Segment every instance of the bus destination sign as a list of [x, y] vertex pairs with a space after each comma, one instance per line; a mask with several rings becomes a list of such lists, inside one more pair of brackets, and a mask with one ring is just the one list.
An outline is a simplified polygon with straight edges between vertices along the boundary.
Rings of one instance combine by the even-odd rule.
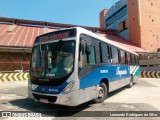
[[37, 38], [35, 42], [36, 43], [50, 41], [62, 39], [71, 37], [75, 37], [76, 35], [76, 29], [68, 29], [70, 30], [65, 30], [57, 31], [45, 34], [46, 35], [42, 35], [38, 37]]

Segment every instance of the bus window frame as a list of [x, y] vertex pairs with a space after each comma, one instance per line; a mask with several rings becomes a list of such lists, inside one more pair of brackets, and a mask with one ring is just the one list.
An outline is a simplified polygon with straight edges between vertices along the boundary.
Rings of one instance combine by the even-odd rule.
[[[125, 51], [121, 49], [119, 49], [120, 64], [122, 65], [126, 65], [126, 51]], [[123, 57], [124, 60], [122, 64], [122, 57], [121, 52], [125, 53], [124, 54], [124, 59]]]
[[[104, 42], [99, 42], [100, 46], [99, 44], [100, 48], [100, 60], [102, 61], [99, 61], [103, 64], [106, 64], [104, 63], [108, 64], [110, 59], [110, 51], [109, 44]], [[106, 60], [107, 59], [106, 63], [104, 60], [103, 62], [103, 55], [102, 48], [103, 50], [102, 45], [103, 43], [107, 50], [106, 53], [107, 51], [106, 58], [107, 56]]]
[[[126, 52], [127, 65], [131, 65], [131, 57], [129, 56], [131, 56], [129, 52]], [[128, 60], [128, 58], [129, 58], [129, 59]]]
[[[111, 55], [112, 63], [113, 64], [117, 65], [120, 64], [119, 59], [119, 54], [118, 56], [119, 52], [118, 54], [118, 48], [114, 46], [111, 45], [110, 48]], [[117, 52], [117, 56], [118, 58], [117, 61], [118, 59], [118, 63], [113, 63], [113, 57], [112, 52], [112, 48], [115, 48]]]
[[[89, 60], [89, 55], [91, 54], [87, 52], [87, 44], [88, 42], [92, 43], [92, 40], [95, 39], [95, 38], [89, 36], [83, 33], [82, 35], [81, 33], [79, 39], [80, 37], [79, 47], [80, 47], [83, 39], [84, 42], [86, 42], [82, 44], [85, 44], [85, 50], [87, 57], [87, 64], [82, 67], [81, 70], [82, 70], [84, 66], [89, 65], [96, 65], [97, 63], [97, 57], [96, 52], [97, 54], [96, 50], [96, 46], [95, 46], [92, 44], [90, 44], [91, 47], [92, 45], [94, 49], [95, 63], [96, 64], [91, 64]], [[79, 48], [79, 62], [80, 62], [81, 57], [80, 54], [80, 50], [81, 48]], [[82, 39], [80, 38], [82, 37]], [[85, 39], [84, 40], [84, 38], [85, 38]], [[98, 39], [96, 39], [96, 40], [97, 40]], [[91, 52], [91, 51], [90, 50], [90, 52]], [[79, 64], [80, 63], [78, 63], [78, 64]]]

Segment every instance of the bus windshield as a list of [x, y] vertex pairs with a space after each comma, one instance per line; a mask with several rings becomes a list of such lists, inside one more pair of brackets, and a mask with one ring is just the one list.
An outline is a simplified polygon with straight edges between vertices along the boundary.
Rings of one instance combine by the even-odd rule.
[[62, 78], [70, 74], [73, 70], [74, 63], [75, 49], [75, 41], [64, 41], [60, 40], [59, 42], [55, 42], [46, 44], [42, 44], [38, 45], [33, 48], [32, 60], [31, 67], [31, 74], [33, 77], [44, 78]]

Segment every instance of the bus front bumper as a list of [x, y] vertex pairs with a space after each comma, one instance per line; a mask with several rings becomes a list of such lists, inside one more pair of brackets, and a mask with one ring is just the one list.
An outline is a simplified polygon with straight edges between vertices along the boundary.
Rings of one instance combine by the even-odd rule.
[[[32, 91], [33, 90], [28, 90], [28, 97], [35, 100], [35, 101], [39, 101], [43, 103], [47, 103], [56, 104], [70, 106], [77, 106], [79, 104], [81, 103], [74, 102], [76, 101], [73, 99], [77, 97], [75, 95], [78, 93], [76, 92], [77, 91], [66, 94], [52, 94], [40, 93]], [[73, 95], [74, 93], [75, 94], [74, 96], [76, 97], [73, 97]]]
[[56, 104], [68, 106], [76, 106], [88, 101], [92, 100], [96, 98], [97, 98], [98, 94], [98, 88], [100, 87], [96, 86], [92, 86], [94, 87], [91, 87], [84, 89], [75, 90], [70, 92], [66, 94], [62, 93], [58, 94], [51, 94], [43, 93], [35, 92], [30, 89], [28, 89], [28, 94], [29, 98], [31, 98], [41, 102], [46, 103]]

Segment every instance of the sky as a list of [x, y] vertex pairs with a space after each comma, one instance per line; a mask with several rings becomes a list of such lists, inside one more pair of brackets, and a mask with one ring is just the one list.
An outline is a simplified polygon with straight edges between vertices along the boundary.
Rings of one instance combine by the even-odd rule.
[[42, 21], [67, 24], [81, 25], [86, 26], [99, 27], [99, 13], [104, 9], [109, 9], [113, 4], [114, 3], [118, 1], [119, 0], [0, 0], [0, 17], [14, 18], [21, 19], [31, 20]]

